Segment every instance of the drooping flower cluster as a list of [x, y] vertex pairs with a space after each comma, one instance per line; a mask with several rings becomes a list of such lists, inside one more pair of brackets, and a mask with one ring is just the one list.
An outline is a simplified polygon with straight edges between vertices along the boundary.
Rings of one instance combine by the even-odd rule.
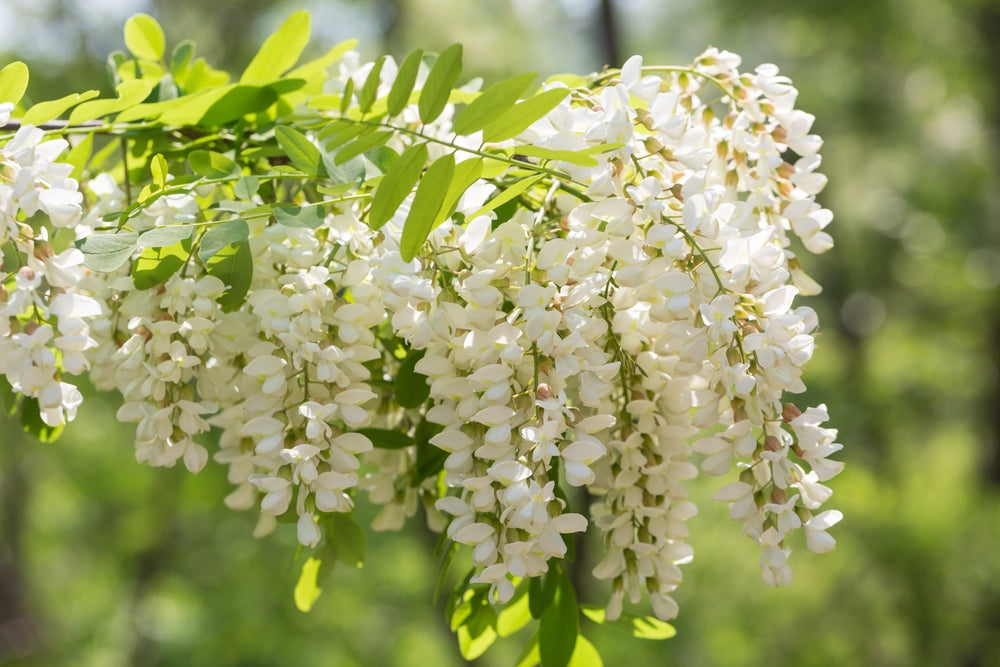
[[[326, 517], [350, 512], [360, 491], [383, 508], [375, 527], [396, 528], [422, 504], [451, 541], [472, 547], [473, 584], [488, 584], [494, 601], [511, 600], [517, 579], [543, 575], [593, 519], [605, 547], [593, 575], [610, 583], [609, 619], [648, 592], [657, 617], [673, 618], [682, 566], [694, 557], [685, 521], [697, 513], [685, 484], [699, 474], [739, 476], [716, 493], [761, 547], [764, 579], [774, 585], [790, 581], [788, 536], [802, 527], [810, 550], [832, 549], [837, 511], [817, 512], [832, 492], [824, 485], [842, 466], [827, 458], [840, 449], [823, 406], [801, 410], [784, 399], [803, 390], [802, 369], [813, 353], [817, 316], [795, 298], [819, 288], [802, 270], [794, 245], [818, 253], [830, 248], [830, 213], [814, 201], [824, 184], [812, 116], [794, 108], [796, 89], [769, 64], [741, 74], [735, 54], [709, 50], [689, 68], [644, 68], [639, 58], [563, 93], [537, 118], [512, 133], [474, 129], [454, 100], [430, 121], [424, 99], [392, 100], [402, 68], [387, 60], [362, 65], [353, 52], [331, 66], [316, 101], [300, 100], [305, 132], [262, 131], [260, 141], [276, 141], [299, 173], [266, 151], [235, 150], [190, 160], [191, 173], [161, 176], [133, 207], [128, 184], [105, 173], [91, 178], [86, 212], [69, 166], [54, 161], [68, 147], [63, 139], [40, 143], [42, 131], [25, 126], [0, 149], [0, 243], [9, 242], [22, 264], [5, 276], [0, 338], [4, 374], [15, 391], [38, 400], [47, 425], [70, 420], [81, 398], [59, 375], [90, 369], [97, 388], [121, 392], [120, 420], [135, 423], [137, 459], [199, 472], [211, 456], [229, 468], [231, 508], [261, 510], [257, 534], [269, 533], [279, 519], [296, 522], [299, 541], [310, 548], [334, 536]], [[110, 219], [138, 239], [114, 269], [83, 274], [84, 253], [70, 242], [111, 233], [98, 229]], [[428, 207], [424, 184], [444, 173], [467, 176], [449, 206]], [[384, 220], [376, 221], [376, 210], [414, 155], [413, 180]], [[400, 108], [379, 122], [363, 119], [375, 101]], [[46, 237], [48, 228], [73, 230], [57, 255]], [[413, 252], [410, 226], [427, 223], [426, 241]], [[419, 67], [409, 86], [430, 85], [426, 66]]]

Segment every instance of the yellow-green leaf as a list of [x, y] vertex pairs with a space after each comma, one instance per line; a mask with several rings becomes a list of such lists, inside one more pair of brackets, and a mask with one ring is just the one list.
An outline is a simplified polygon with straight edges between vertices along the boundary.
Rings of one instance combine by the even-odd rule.
[[410, 147], [391, 165], [374, 193], [372, 206], [368, 216], [368, 224], [373, 229], [378, 229], [390, 219], [414, 187], [428, 158], [428, 150], [424, 142]]
[[376, 99], [381, 77], [381, 72], [388, 56], [381, 56], [374, 64], [368, 75], [359, 95], [359, 108], [362, 113], [367, 113]]
[[15, 61], [5, 66], [0, 72], [0, 103], [10, 102], [16, 105], [20, 100], [26, 90], [29, 78], [29, 71], [26, 65], [20, 61]]
[[319, 149], [302, 133], [288, 126], [280, 126], [275, 129], [275, 135], [279, 145], [283, 151], [297, 168], [309, 176], [320, 176], [323, 171], [323, 161]]
[[413, 90], [423, 55], [422, 49], [417, 49], [409, 54], [401, 64], [389, 93], [387, 101], [387, 112], [389, 116], [396, 116], [408, 105], [410, 95]]
[[78, 124], [120, 112], [141, 102], [148, 96], [152, 88], [149, 83], [141, 80], [128, 80], [121, 83], [116, 89], [117, 99], [103, 99], [86, 102], [78, 105], [71, 113], [69, 119], [69, 125]]
[[435, 161], [426, 171], [417, 188], [410, 211], [404, 224], [400, 244], [400, 252], [404, 261], [409, 262], [416, 256], [432, 229], [454, 175], [455, 167], [454, 154], [449, 153]]
[[518, 197], [544, 178], [545, 174], [539, 174], [521, 180], [512, 185], [485, 204], [468, 218], [471, 219], [477, 217], [495, 209], [512, 200]]
[[294, 600], [297, 608], [304, 613], [309, 612], [320, 595], [322, 591], [318, 583], [318, 577], [322, 561], [316, 558], [310, 557], [303, 565], [299, 578], [294, 590]]
[[566, 150], [554, 150], [531, 145], [520, 145], [513, 149], [515, 154], [531, 157], [536, 157], [546, 160], [557, 160], [580, 166], [589, 167], [593, 167], [598, 165], [598, 161], [594, 158], [581, 152]]
[[525, 73], [501, 81], [487, 89], [456, 116], [454, 123], [454, 131], [461, 135], [468, 135], [482, 129], [514, 107], [521, 94], [525, 91], [537, 75], [533, 73]]
[[205, 150], [196, 150], [189, 153], [188, 160], [193, 172], [198, 175], [211, 179], [221, 179], [239, 176], [240, 169], [236, 162], [227, 156], [217, 152]]
[[462, 44], [455, 44], [442, 52], [432, 67], [424, 84], [418, 103], [419, 115], [422, 122], [428, 124], [436, 120], [443, 110], [447, 103], [452, 89], [460, 76], [462, 67], [461, 61], [462, 51]]
[[100, 94], [98, 90], [90, 90], [83, 93], [73, 93], [58, 99], [37, 103], [27, 110], [21, 121], [26, 124], [41, 125], [59, 117], [68, 109], [88, 100], [95, 98]]
[[278, 78], [294, 66], [309, 40], [310, 30], [310, 16], [308, 11], [301, 10], [292, 14], [265, 42], [240, 77], [240, 83], [264, 83]]
[[557, 106], [568, 95], [570, 91], [564, 88], [553, 88], [518, 103], [506, 113], [492, 122], [483, 129], [483, 139], [487, 142], [498, 142], [513, 138], [525, 131], [529, 126], [544, 116]]
[[161, 60], [164, 52], [165, 40], [163, 30], [154, 18], [146, 14], [140, 13], [129, 18], [126, 22], [124, 28], [124, 40], [127, 48], [137, 57], [155, 60]]
[[582, 635], [578, 635], [576, 641], [575, 647], [569, 663], [569, 667], [603, 667], [603, 661], [595, 646]]

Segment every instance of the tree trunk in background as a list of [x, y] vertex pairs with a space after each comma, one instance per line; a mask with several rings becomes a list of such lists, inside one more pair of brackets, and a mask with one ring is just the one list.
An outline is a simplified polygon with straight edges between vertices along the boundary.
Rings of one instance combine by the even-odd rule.
[[621, 51], [618, 30], [617, 20], [614, 5], [614, 0], [601, 0], [596, 16], [595, 31], [599, 41], [600, 51], [606, 66], [617, 67], [622, 65]]

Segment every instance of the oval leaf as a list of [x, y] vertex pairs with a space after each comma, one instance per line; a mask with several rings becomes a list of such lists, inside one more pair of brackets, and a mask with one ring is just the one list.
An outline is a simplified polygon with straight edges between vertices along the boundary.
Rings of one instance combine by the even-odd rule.
[[141, 80], [128, 80], [121, 83], [116, 88], [117, 98], [112, 100], [108, 99], [95, 100], [79, 104], [70, 115], [68, 124], [73, 125], [82, 123], [120, 112], [143, 101], [148, 96], [152, 89], [150, 84]]
[[336, 153], [334, 157], [334, 163], [338, 166], [361, 154], [379, 147], [383, 145], [396, 134], [395, 132], [386, 130], [364, 134], [351, 143], [341, 147]]
[[430, 391], [426, 376], [416, 372], [415, 366], [424, 356], [424, 350], [411, 350], [399, 368], [394, 385], [394, 395], [396, 403], [405, 408], [416, 408], [423, 404], [428, 398]]
[[213, 151], [203, 150], [195, 150], [190, 153], [188, 160], [192, 170], [195, 174], [211, 179], [223, 179], [239, 175], [240, 169], [236, 162], [227, 156]]
[[172, 245], [191, 237], [194, 228], [189, 225], [171, 225], [167, 226], [157, 227], [144, 232], [139, 237], [137, 245], [140, 249], [152, 248], [158, 248]]
[[304, 207], [290, 204], [278, 204], [273, 211], [276, 222], [286, 227], [316, 229], [323, 223], [325, 218], [322, 209], [318, 206], [308, 206]]
[[95, 271], [104, 272], [114, 271], [125, 263], [136, 249], [139, 234], [135, 232], [124, 232], [113, 234], [94, 234], [87, 237], [77, 244], [84, 255], [84, 266]]
[[536, 73], [524, 73], [499, 82], [482, 92], [482, 94], [460, 112], [455, 119], [453, 130], [460, 135], [468, 135], [484, 128], [515, 106], [520, 96], [536, 78]]
[[420, 119], [424, 124], [428, 124], [436, 120], [446, 106], [451, 92], [461, 73], [461, 64], [462, 48], [461, 44], [455, 44], [441, 53], [428, 75], [419, 99], [418, 106]]
[[0, 103], [4, 103], [8, 102], [16, 105], [22, 97], [27, 87], [29, 76], [29, 71], [27, 66], [21, 61], [15, 61], [4, 67], [0, 72]]
[[283, 151], [297, 168], [309, 176], [320, 176], [323, 171], [323, 160], [319, 150], [304, 134], [287, 126], [278, 126], [275, 130], [275, 135], [279, 145]]
[[272, 35], [268, 37], [241, 76], [240, 83], [261, 83], [276, 79], [294, 66], [309, 40], [310, 30], [310, 14], [302, 9], [292, 14]]
[[378, 229], [392, 217], [416, 184], [428, 157], [427, 144], [421, 143], [410, 147], [391, 166], [378, 186], [373, 197], [373, 202], [368, 217], [368, 224], [373, 229]]
[[409, 102], [409, 97], [413, 90], [423, 56], [423, 52], [420, 48], [409, 54], [401, 64], [389, 93], [387, 101], [387, 112], [389, 116], [395, 116], [402, 112]]
[[455, 172], [454, 154], [449, 153], [435, 161], [428, 169], [421, 180], [414, 197], [412, 206], [404, 224], [400, 244], [400, 252], [404, 261], [409, 262], [416, 256], [429, 234], [445, 199]]
[[235, 219], [226, 221], [212, 228], [203, 235], [199, 243], [198, 256], [203, 261], [207, 261], [227, 246], [244, 242], [249, 238], [249, 228], [247, 222], [241, 219]]
[[98, 90], [90, 90], [83, 93], [73, 93], [54, 100], [37, 103], [27, 110], [21, 121], [26, 124], [41, 125], [59, 117], [67, 110], [81, 103], [96, 97], [100, 94]]
[[294, 590], [294, 600], [297, 608], [304, 613], [309, 612], [320, 595], [322, 590], [318, 583], [319, 572], [322, 561], [316, 558], [310, 557], [303, 565], [299, 578]]
[[578, 608], [573, 584], [565, 574], [559, 578], [558, 588], [553, 605], [540, 617], [539, 634], [539, 649], [542, 664], [546, 667], [567, 667], [574, 652], [579, 630]]
[[544, 178], [545, 174], [540, 174], [520, 180], [504, 190], [498, 195], [489, 201], [474, 213], [468, 217], [472, 219], [495, 209], [518, 197]]
[[487, 142], [498, 142], [513, 138], [525, 131], [529, 126], [544, 116], [557, 106], [568, 95], [570, 91], [564, 88], [556, 88], [541, 93], [518, 103], [509, 111], [499, 118], [492, 122], [483, 129], [483, 140]]
[[154, 18], [146, 14], [140, 13], [129, 18], [126, 22], [124, 28], [124, 39], [126, 47], [137, 57], [155, 60], [161, 60], [165, 49], [165, 38], [162, 28]]
[[359, 95], [359, 108], [362, 113], [367, 113], [377, 97], [378, 89], [381, 79], [381, 72], [388, 56], [381, 56], [374, 64], [368, 75]]
[[253, 274], [253, 260], [248, 241], [232, 245], [228, 245], [210, 258], [206, 264], [207, 272], [223, 281], [229, 288], [216, 300], [225, 312], [230, 312], [234, 310], [241, 304], [247, 293], [252, 282]]
[[133, 264], [132, 276], [135, 287], [140, 290], [148, 289], [164, 283], [186, 263], [190, 255], [190, 243], [182, 241], [169, 246], [145, 248]]

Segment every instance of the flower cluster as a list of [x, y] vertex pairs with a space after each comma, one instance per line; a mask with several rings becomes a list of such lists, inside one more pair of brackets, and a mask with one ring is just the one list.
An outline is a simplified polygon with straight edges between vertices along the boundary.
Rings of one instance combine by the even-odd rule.
[[[817, 316], [795, 298], [817, 292], [793, 248], [823, 253], [833, 243], [825, 228], [833, 217], [814, 200], [824, 185], [812, 116], [795, 108], [796, 90], [772, 65], [741, 73], [736, 55], [711, 49], [689, 67], [646, 68], [639, 57], [570, 89], [553, 82], [535, 100], [555, 102], [510, 134], [475, 126], [453, 99], [437, 114], [423, 97], [392, 101], [404, 69], [388, 59], [362, 65], [352, 52], [330, 67], [319, 101], [294, 111], [309, 120], [303, 131], [260, 133], [272, 152], [238, 149], [190, 161], [191, 174], [160, 175], [133, 206], [129, 184], [104, 173], [89, 179], [86, 212], [69, 166], [54, 161], [68, 146], [26, 126], [0, 148], [0, 239], [21, 263], [4, 278], [0, 340], [3, 371], [15, 391], [38, 400], [45, 424], [71, 420], [81, 396], [59, 376], [90, 370], [96, 387], [122, 393], [119, 420], [135, 423], [138, 460], [199, 472], [211, 457], [229, 468], [232, 509], [260, 509], [259, 536], [282, 520], [296, 523], [299, 542], [311, 548], [335, 536], [326, 518], [351, 512], [360, 491], [383, 508], [375, 528], [396, 528], [422, 504], [451, 541], [472, 547], [473, 584], [488, 584], [492, 600], [509, 602], [518, 579], [543, 575], [592, 520], [603, 536], [603, 551], [593, 575], [610, 583], [609, 620], [647, 593], [658, 618], [671, 619], [678, 611], [672, 594], [693, 554], [685, 521], [697, 513], [685, 484], [699, 474], [739, 476], [716, 493], [760, 548], [764, 580], [777, 586], [790, 581], [788, 535], [803, 528], [808, 548], [822, 553], [835, 545], [828, 532], [841, 513], [820, 510], [842, 465], [827, 458], [840, 449], [823, 406], [801, 410], [784, 397], [803, 391], [802, 369], [813, 353]], [[109, 219], [138, 239], [113, 270], [85, 272], [83, 251]], [[444, 191], [465, 177], [450, 203], [429, 207], [425, 184], [441, 177]], [[413, 158], [412, 180], [381, 220], [376, 212]], [[391, 113], [375, 122], [364, 115], [385, 96]], [[434, 79], [423, 66], [409, 73], [418, 92]], [[47, 233], [70, 229], [58, 254]], [[417, 252], [410, 241], [414, 224], [427, 227]], [[271, 158], [282, 148], [296, 170]]]
[[[87, 352], [96, 345], [90, 333], [91, 321], [102, 313], [98, 302], [77, 290], [84, 273], [82, 252], [69, 244], [76, 240], [75, 229], [81, 218], [83, 197], [74, 178], [71, 165], [56, 161], [69, 145], [62, 139], [44, 140], [44, 133], [35, 127], [24, 127], [0, 148], [0, 248], [6, 244], [10, 252], [0, 256], [0, 371], [15, 392], [36, 401], [40, 420], [49, 427], [58, 427], [73, 419], [83, 398], [76, 386], [62, 380], [62, 374], [79, 375], [90, 367]], [[9, 110], [0, 108], [0, 120], [6, 121]]]

